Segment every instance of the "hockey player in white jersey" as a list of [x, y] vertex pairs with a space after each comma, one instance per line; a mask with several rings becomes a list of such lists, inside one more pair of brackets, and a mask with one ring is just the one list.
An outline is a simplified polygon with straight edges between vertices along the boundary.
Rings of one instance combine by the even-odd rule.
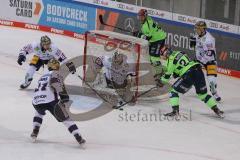
[[128, 81], [128, 76], [134, 76], [135, 74], [133, 70], [129, 65], [127, 60], [127, 56], [121, 53], [120, 54], [118, 50], [116, 51], [115, 51], [111, 57], [107, 56], [98, 57], [95, 61], [95, 67], [98, 73], [99, 73], [102, 68], [107, 85], [107, 87], [110, 88], [115, 89], [121, 99], [119, 102], [122, 103], [122, 101], [129, 102], [134, 102], [134, 97], [131, 93], [130, 91], [131, 83], [129, 79]]
[[47, 65], [49, 72], [41, 77], [38, 82], [38, 86], [35, 90], [32, 103], [35, 109], [35, 115], [33, 119], [33, 131], [31, 135], [31, 137], [35, 142], [37, 137], [46, 111], [49, 111], [57, 120], [57, 121], [61, 122], [67, 127], [69, 131], [75, 138], [80, 145], [84, 145], [85, 141], [80, 134], [77, 125], [72, 121], [68, 115], [67, 111], [65, 109], [65, 103], [69, 102], [69, 97], [66, 91], [62, 76], [61, 76], [59, 72], [60, 64], [56, 59], [50, 59]]
[[221, 101], [221, 97], [218, 95], [217, 90], [217, 64], [216, 57], [215, 38], [208, 32], [207, 31], [207, 26], [205, 22], [203, 21], [199, 21], [195, 24], [194, 29], [196, 34], [195, 35], [195, 36], [190, 38], [190, 45], [191, 47], [195, 47], [196, 53], [196, 60], [202, 64], [205, 68], [207, 73], [208, 83], [209, 81], [210, 90], [216, 101]]
[[[32, 60], [31, 60], [29, 68], [25, 76], [25, 82], [22, 84], [20, 86], [21, 89], [25, 89], [26, 88], [30, 85], [33, 78], [34, 73], [39, 70], [41, 66], [43, 66], [48, 63], [49, 60], [53, 58], [57, 59], [61, 64], [65, 62], [66, 62], [67, 59], [63, 52], [59, 49], [52, 43], [50, 38], [47, 36], [42, 36], [40, 40], [40, 43], [35, 43], [29, 44], [23, 47], [21, 50], [17, 61], [19, 65], [23, 65], [21, 64], [26, 61], [26, 55], [33, 53], [34, 53]], [[75, 73], [76, 71], [76, 69], [73, 63], [71, 62], [66, 63], [66, 65], [69, 69], [70, 72]]]

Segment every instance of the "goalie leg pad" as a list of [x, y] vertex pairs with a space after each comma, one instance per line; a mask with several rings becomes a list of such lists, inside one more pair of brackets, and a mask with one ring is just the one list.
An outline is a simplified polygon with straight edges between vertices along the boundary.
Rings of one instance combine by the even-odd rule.
[[126, 80], [123, 87], [121, 88], [116, 88], [116, 90], [117, 94], [121, 97], [120, 98], [126, 102], [128, 102], [134, 99], [134, 96], [130, 89], [131, 88], [131, 84], [130, 82]]

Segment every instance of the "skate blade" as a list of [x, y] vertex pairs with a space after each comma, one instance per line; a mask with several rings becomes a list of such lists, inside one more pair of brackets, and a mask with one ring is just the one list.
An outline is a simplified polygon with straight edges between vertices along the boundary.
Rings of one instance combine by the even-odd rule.
[[20, 90], [22, 90], [27, 88], [31, 85], [26, 86], [20, 85]]
[[32, 143], [36, 143], [37, 141], [37, 137], [31, 137], [31, 139]]
[[222, 115], [224, 114], [218, 115], [216, 113], [217, 118], [224, 119], [225, 117], [225, 115]]
[[85, 150], [86, 148], [86, 143], [81, 143], [83, 144], [79, 144], [79, 148]]

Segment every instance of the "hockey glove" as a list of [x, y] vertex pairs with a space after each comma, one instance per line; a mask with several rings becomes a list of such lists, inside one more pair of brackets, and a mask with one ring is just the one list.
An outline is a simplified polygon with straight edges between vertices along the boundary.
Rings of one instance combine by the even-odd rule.
[[76, 71], [76, 69], [74, 64], [73, 63], [73, 62], [70, 62], [66, 63], [67, 68], [68, 66], [69, 72], [71, 72], [73, 75]]
[[155, 79], [157, 87], [162, 88], [164, 86], [163, 82], [159, 79]]
[[173, 78], [175, 79], [179, 77], [176, 73], [173, 73]]
[[23, 65], [21, 64], [26, 61], [26, 57], [25, 56], [20, 54], [18, 58], [17, 62], [19, 65]]

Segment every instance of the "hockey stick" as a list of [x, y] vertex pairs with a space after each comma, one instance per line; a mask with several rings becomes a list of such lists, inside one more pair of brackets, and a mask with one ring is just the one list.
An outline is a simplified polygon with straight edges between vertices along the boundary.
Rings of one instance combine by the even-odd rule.
[[[154, 89], [159, 87], [155, 86], [146, 91], [136, 96], [135, 98], [138, 98], [148, 93]], [[131, 100], [129, 101], [128, 101], [118, 106], [113, 106], [114, 109], [121, 109], [122, 111], [122, 107], [126, 105], [131, 102], [133, 101]]]
[[[78, 76], [91, 90], [103, 100], [107, 103], [111, 105], [113, 109], [117, 109], [122, 111], [123, 109], [122, 107], [126, 105], [131, 102], [133, 101], [131, 100], [126, 102], [118, 106], [114, 106], [107, 100], [99, 93], [88, 83], [85, 81], [83, 79], [79, 74]], [[148, 93], [154, 89], [158, 87], [156, 86], [153, 87], [146, 91], [140, 94], [135, 97], [136, 98], [140, 97]]]
[[105, 25], [110, 27], [115, 28], [122, 31], [132, 33], [132, 34], [135, 32], [130, 31], [120, 27], [115, 26], [105, 23], [103, 19], [103, 15], [99, 15], [99, 20], [102, 25]]
[[112, 107], [112, 104], [107, 100], [99, 93], [87, 82], [84, 80], [83, 79], [79, 74], [78, 76], [90, 89], [98, 96], [107, 103], [109, 103]]

